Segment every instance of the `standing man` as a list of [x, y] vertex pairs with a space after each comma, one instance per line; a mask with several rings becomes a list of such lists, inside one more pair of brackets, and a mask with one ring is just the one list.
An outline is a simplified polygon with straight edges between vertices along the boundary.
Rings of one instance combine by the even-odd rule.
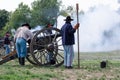
[[68, 16], [67, 16], [65, 20], [66, 21], [64, 25], [62, 26], [61, 30], [62, 40], [62, 44], [64, 48], [64, 64], [65, 68], [71, 69], [72, 67], [73, 69], [72, 64], [74, 56], [74, 51], [73, 46], [75, 43], [74, 34], [76, 31], [77, 28], [78, 30], [79, 24], [78, 22], [74, 27], [75, 28], [72, 27], [71, 22], [72, 21], [74, 20], [70, 18], [72, 17]]
[[[52, 48], [48, 48], [47, 51], [48, 51], [47, 60], [50, 65], [54, 65], [56, 63], [54, 57], [54, 52], [53, 54], [54, 48], [51, 43], [52, 43], [52, 42], [47, 46]], [[54, 26], [52, 24], [48, 23], [46, 27], [47, 28], [52, 28]], [[52, 35], [52, 30], [51, 29], [47, 29], [47, 31], [46, 32], [51, 35]], [[52, 41], [51, 39], [50, 41]]]
[[6, 32], [4, 40], [4, 46], [6, 51], [6, 55], [10, 53], [11, 50], [10, 49], [11, 42], [9, 36], [10, 38], [10, 33], [8, 32]]
[[27, 23], [26, 23], [22, 25], [23, 26], [18, 28], [14, 37], [14, 39], [16, 43], [15, 46], [16, 44], [16, 49], [19, 61], [20, 66], [21, 65], [25, 65], [25, 58], [27, 55], [27, 46], [26, 45], [27, 41], [29, 41], [33, 38], [33, 34], [30, 30], [31, 28], [29, 24]]

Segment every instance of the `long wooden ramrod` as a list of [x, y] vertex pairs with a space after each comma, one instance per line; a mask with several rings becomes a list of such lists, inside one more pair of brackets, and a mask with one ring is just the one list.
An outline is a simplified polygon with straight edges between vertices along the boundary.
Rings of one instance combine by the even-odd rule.
[[[78, 68], [80, 68], [80, 59], [79, 46], [79, 29], [78, 27], [77, 33], [77, 37], [78, 49]], [[79, 6], [77, 2], [76, 7], [76, 11], [77, 19], [77, 23], [79, 23], [79, 18], [78, 14]]]

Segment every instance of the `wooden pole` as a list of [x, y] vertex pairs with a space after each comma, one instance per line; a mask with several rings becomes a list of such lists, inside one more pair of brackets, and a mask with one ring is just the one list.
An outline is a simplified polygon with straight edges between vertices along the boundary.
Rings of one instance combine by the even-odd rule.
[[[77, 33], [77, 37], [78, 49], [78, 68], [80, 68], [80, 55], [79, 51], [80, 53], [79, 48], [79, 29], [78, 27]], [[76, 11], [77, 19], [77, 23], [79, 23], [79, 18], [78, 14], [79, 6], [77, 2], [76, 7]]]

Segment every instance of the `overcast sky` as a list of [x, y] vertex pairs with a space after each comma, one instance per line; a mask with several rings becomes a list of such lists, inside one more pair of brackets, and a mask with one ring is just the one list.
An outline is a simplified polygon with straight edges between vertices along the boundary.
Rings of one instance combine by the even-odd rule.
[[[76, 6], [76, 3], [79, 3], [79, 9], [81, 9], [85, 11], [87, 11], [89, 7], [90, 7], [101, 4], [110, 6], [112, 9], [116, 9], [120, 6], [119, 5], [117, 1], [119, 0], [62, 0], [63, 4], [64, 5], [68, 6], [69, 5]], [[30, 7], [31, 3], [32, 2], [35, 0], [10, 0], [12, 1], [8, 0], [0, 0], [0, 9], [6, 9], [8, 11], [13, 11], [18, 7], [18, 3], [19, 4], [22, 2], [29, 5]]]

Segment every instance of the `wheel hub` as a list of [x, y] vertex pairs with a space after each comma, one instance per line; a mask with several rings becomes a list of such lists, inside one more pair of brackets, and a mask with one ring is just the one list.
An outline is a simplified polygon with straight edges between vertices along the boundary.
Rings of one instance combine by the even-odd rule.
[[47, 49], [48, 51], [53, 52], [54, 50], [54, 44], [50, 43], [52, 44], [48, 44]]

